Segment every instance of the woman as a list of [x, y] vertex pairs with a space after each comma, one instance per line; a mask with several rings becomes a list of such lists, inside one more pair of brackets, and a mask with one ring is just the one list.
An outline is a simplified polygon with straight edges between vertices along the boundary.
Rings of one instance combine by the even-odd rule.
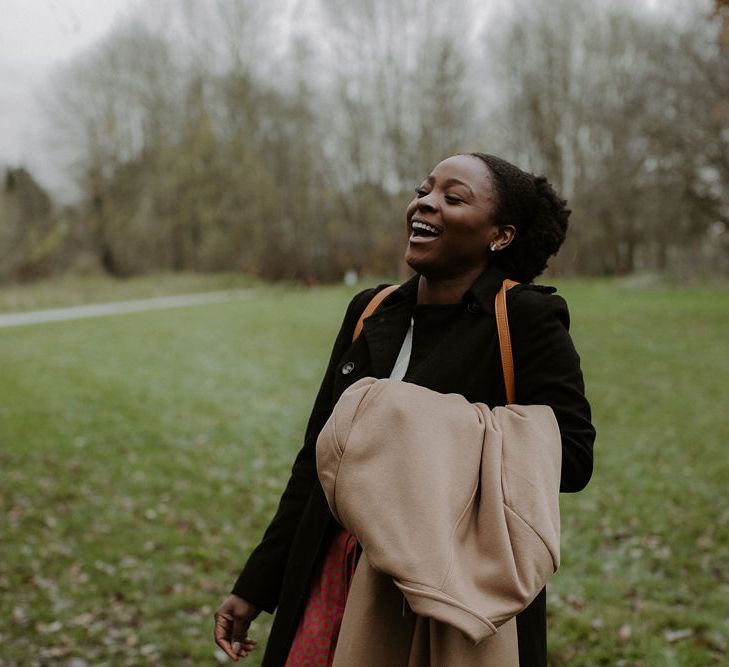
[[[579, 362], [568, 332], [569, 316], [565, 302], [548, 288], [530, 285], [564, 241], [570, 212], [545, 179], [524, 172], [502, 159], [487, 154], [462, 154], [441, 161], [418, 189], [406, 212], [409, 239], [405, 257], [416, 275], [390, 294], [366, 322], [361, 335], [351, 342], [358, 318], [379, 289], [367, 290], [355, 296], [349, 305], [307, 427], [305, 439], [277, 512], [259, 546], [253, 551], [231, 594], [216, 612], [216, 641], [234, 660], [254, 649], [255, 642], [247, 638], [248, 627], [260, 610], [277, 611], [263, 664], [269, 666], [305, 664], [293, 658], [292, 642], [299, 656], [332, 652], [336, 630], [316, 646], [305, 646], [305, 625], [311, 621], [313, 602], [328, 571], [321, 565], [346, 556], [347, 536], [332, 518], [315, 471], [315, 442], [341, 393], [361, 377], [390, 378], [394, 366], [403, 367], [405, 380], [442, 393], [459, 393], [472, 403], [481, 402], [493, 407], [506, 403], [493, 306], [494, 296], [506, 277], [523, 283], [507, 292], [518, 403], [550, 405], [558, 422], [562, 441], [561, 491], [581, 491], [591, 476], [594, 435]], [[546, 666], [546, 611], [544, 589], [517, 618], [520, 666]], [[339, 611], [334, 608], [330, 621], [336, 624]]]

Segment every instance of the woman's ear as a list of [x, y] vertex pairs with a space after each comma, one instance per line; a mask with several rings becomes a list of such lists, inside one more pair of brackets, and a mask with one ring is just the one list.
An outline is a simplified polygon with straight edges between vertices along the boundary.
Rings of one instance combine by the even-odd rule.
[[506, 248], [513, 240], [517, 231], [513, 225], [504, 225], [506, 226], [500, 227], [496, 235], [490, 244], [490, 250], [493, 252], [497, 252]]

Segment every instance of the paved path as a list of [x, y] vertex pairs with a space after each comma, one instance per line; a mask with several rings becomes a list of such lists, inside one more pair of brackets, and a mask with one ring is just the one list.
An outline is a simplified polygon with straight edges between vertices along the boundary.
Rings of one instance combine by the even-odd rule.
[[33, 311], [0, 314], [0, 328], [64, 321], [87, 318], [165, 309], [249, 299], [254, 295], [255, 289], [232, 290], [151, 298], [140, 300], [115, 302]]

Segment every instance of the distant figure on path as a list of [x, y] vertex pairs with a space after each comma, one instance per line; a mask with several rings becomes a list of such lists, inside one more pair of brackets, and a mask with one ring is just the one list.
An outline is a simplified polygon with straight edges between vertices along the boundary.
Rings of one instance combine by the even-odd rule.
[[[515, 373], [515, 404], [548, 406], [553, 412], [561, 441], [561, 492], [582, 490], [592, 475], [594, 433], [579, 360], [568, 331], [569, 317], [566, 302], [551, 289], [531, 284], [564, 242], [570, 212], [546, 180], [523, 171], [496, 156], [478, 153], [455, 155], [439, 162], [418, 188], [405, 213], [409, 238], [404, 256], [415, 275], [388, 294], [355, 340], [354, 331], [363, 311], [384, 286], [359, 292], [349, 304], [306, 430], [305, 437], [277, 511], [259, 545], [254, 549], [231, 591], [215, 614], [215, 641], [234, 661], [249, 654], [256, 644], [247, 634], [251, 621], [263, 610], [276, 614], [263, 661], [265, 667], [332, 665], [350, 583], [362, 550], [356, 538], [334, 521], [317, 474], [315, 452], [317, 438], [344, 391], [363, 377], [399, 379], [444, 394], [460, 394], [470, 403], [483, 403], [491, 409], [507, 404], [493, 301], [505, 278], [520, 282], [506, 293]], [[547, 667], [545, 588], [515, 617], [520, 667]], [[382, 637], [364, 637], [364, 641], [379, 642]]]

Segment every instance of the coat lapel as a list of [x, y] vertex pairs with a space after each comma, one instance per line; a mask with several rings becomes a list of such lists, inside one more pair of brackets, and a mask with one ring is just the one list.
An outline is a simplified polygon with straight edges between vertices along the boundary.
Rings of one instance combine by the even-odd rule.
[[372, 376], [379, 378], [389, 376], [408, 328], [417, 296], [418, 275], [416, 275], [401, 285], [397, 290], [387, 297], [373, 315], [363, 321], [362, 335], [368, 346], [372, 368]]
[[467, 292], [464, 298], [478, 304], [484, 312], [492, 316], [495, 314], [494, 301], [496, 294], [499, 290], [506, 276], [501, 270], [496, 267], [489, 267], [479, 276]]

